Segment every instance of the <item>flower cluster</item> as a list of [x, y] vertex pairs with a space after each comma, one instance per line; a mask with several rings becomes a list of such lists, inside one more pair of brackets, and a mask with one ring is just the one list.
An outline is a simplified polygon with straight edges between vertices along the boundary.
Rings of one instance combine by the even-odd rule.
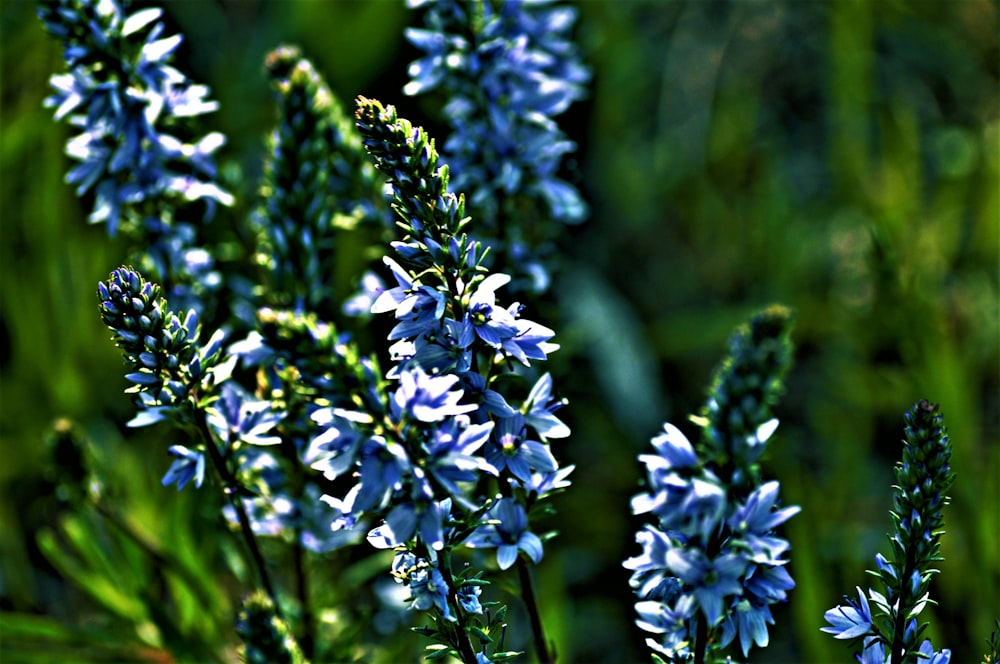
[[767, 624], [773, 624], [770, 605], [785, 600], [794, 583], [785, 568], [789, 543], [774, 530], [799, 511], [799, 507], [779, 507], [777, 481], [760, 483], [757, 462], [778, 421], [770, 415], [790, 360], [789, 313], [775, 306], [755, 316], [730, 339], [730, 355], [718, 371], [702, 416], [695, 420], [703, 426], [703, 439], [697, 450], [678, 428], [668, 423], [652, 443], [657, 453], [638, 457], [646, 466], [650, 491], [636, 496], [631, 504], [634, 514], [653, 514], [657, 519], [636, 535], [643, 552], [623, 564], [633, 572], [630, 583], [640, 600], [636, 605], [639, 627], [660, 637], [646, 640], [650, 647], [669, 658], [703, 661], [707, 648], [722, 649], [738, 637], [744, 656], [754, 644], [763, 648], [769, 641]]
[[94, 191], [94, 206], [89, 218], [92, 223], [106, 222], [112, 236], [120, 226], [143, 244], [136, 263], [159, 280], [170, 279], [169, 297], [174, 306], [198, 308], [204, 295], [218, 287], [219, 274], [214, 271], [212, 254], [197, 246], [195, 226], [174, 220], [174, 208], [197, 200], [205, 204], [209, 216], [217, 204], [230, 205], [233, 197], [215, 182], [216, 170], [213, 153], [224, 143], [224, 136], [216, 131], [188, 142], [174, 133], [184, 119], [214, 111], [218, 104], [207, 99], [208, 87], [194, 83], [168, 63], [181, 42], [181, 36], [163, 36], [162, 11], [154, 7], [127, 14], [121, 5], [111, 0], [46, 0], [40, 3], [39, 15], [47, 30], [64, 43], [64, 56], [70, 71], [50, 78], [54, 92], [45, 103], [56, 108], [55, 114], [81, 130], [67, 142], [66, 154], [80, 163], [68, 173], [66, 180], [77, 185], [77, 196]]
[[560, 162], [576, 148], [553, 120], [584, 95], [590, 72], [581, 64], [575, 44], [568, 38], [577, 14], [572, 8], [513, 0], [487, 1], [446, 0], [441, 2], [409, 1], [410, 7], [425, 7], [425, 28], [408, 28], [406, 37], [425, 54], [410, 65], [410, 80], [403, 92], [415, 95], [441, 89], [449, 98], [442, 114], [453, 128], [441, 151], [455, 173], [453, 187], [469, 195], [469, 205], [477, 217], [479, 237], [502, 251], [506, 268], [526, 277], [533, 292], [545, 290], [550, 279], [545, 263], [556, 228], [550, 221], [579, 222], [587, 215], [587, 207], [576, 188], [559, 177]]
[[[919, 641], [927, 623], [918, 624], [917, 617], [930, 601], [928, 590], [931, 578], [938, 571], [933, 567], [938, 561], [943, 522], [943, 507], [948, 503], [947, 490], [955, 478], [950, 468], [951, 444], [941, 414], [936, 405], [923, 400], [914, 405], [905, 415], [903, 459], [895, 468], [896, 482], [892, 509], [893, 532], [890, 538], [892, 553], [891, 561], [879, 553], [875, 558], [877, 570], [869, 572], [881, 581], [883, 593], [870, 588], [867, 595], [858, 587], [858, 601], [848, 599], [848, 604], [828, 610], [824, 617], [830, 625], [821, 629], [839, 639], [862, 640], [863, 648], [858, 659], [866, 664], [909, 663], [928, 660], [934, 664], [946, 664], [950, 659], [950, 650], [935, 652], [929, 640]], [[873, 616], [869, 599], [877, 610]]]

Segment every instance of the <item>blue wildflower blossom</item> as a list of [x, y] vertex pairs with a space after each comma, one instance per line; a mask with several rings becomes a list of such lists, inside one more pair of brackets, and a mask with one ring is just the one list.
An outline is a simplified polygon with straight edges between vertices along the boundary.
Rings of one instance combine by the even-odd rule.
[[553, 413], [567, 403], [565, 399], [556, 400], [552, 396], [552, 379], [550, 373], [544, 373], [533, 386], [523, 405], [522, 409], [526, 424], [532, 426], [543, 441], [552, 438], [564, 438], [570, 436], [570, 429]]
[[471, 512], [476, 510], [476, 505], [466, 497], [459, 483], [475, 482], [481, 472], [496, 476], [499, 471], [483, 457], [475, 454], [489, 439], [495, 423], [471, 424], [465, 423], [459, 418], [453, 418], [444, 422], [434, 430], [430, 439], [422, 445], [428, 456], [423, 465], [432, 477], [457, 501]]
[[780, 557], [790, 548], [787, 540], [770, 534], [775, 528], [800, 511], [798, 505], [776, 510], [774, 508], [780, 485], [775, 481], [770, 481], [755, 489], [743, 505], [737, 508], [729, 519], [729, 526], [736, 533], [740, 533], [739, 538], [742, 543], [749, 547], [750, 559], [754, 563], [784, 564]]
[[642, 553], [623, 562], [623, 567], [633, 571], [630, 581], [630, 585], [641, 600], [663, 600], [670, 596], [678, 596], [681, 583], [676, 577], [668, 573], [667, 554], [674, 546], [668, 535], [658, 528], [647, 524], [644, 528], [636, 533], [636, 542], [642, 546]]
[[487, 513], [487, 522], [479, 527], [465, 540], [465, 545], [471, 548], [497, 548], [497, 562], [502, 571], [513, 565], [521, 551], [525, 552], [533, 562], [537, 563], [541, 560], [543, 553], [542, 543], [538, 536], [528, 530], [528, 518], [523, 506], [512, 498], [502, 498], [495, 503]]
[[205, 459], [203, 453], [188, 448], [182, 445], [174, 445], [169, 448], [169, 453], [177, 457], [161, 481], [164, 487], [176, 482], [178, 492], [191, 480], [194, 479], [196, 487], [200, 488], [204, 480], [205, 468]]
[[458, 602], [461, 607], [466, 613], [479, 614], [483, 614], [483, 608], [479, 598], [481, 593], [481, 586], [477, 585], [463, 585], [461, 589], [456, 593]]
[[511, 417], [498, 419], [493, 432], [492, 443], [486, 450], [486, 460], [499, 470], [507, 469], [513, 476], [522, 482], [529, 482], [533, 471], [547, 473], [556, 472], [558, 465], [548, 446], [538, 441], [527, 439], [524, 418], [519, 412]]
[[412, 370], [403, 372], [400, 376], [400, 385], [393, 395], [392, 400], [393, 414], [399, 417], [404, 413], [422, 422], [438, 422], [448, 417], [476, 410], [476, 404], [458, 404], [465, 393], [462, 389], [452, 389], [460, 382], [457, 375], [428, 376], [419, 366]]
[[556, 492], [568, 487], [572, 484], [567, 478], [575, 469], [575, 465], [570, 465], [558, 469], [554, 472], [533, 472], [528, 482], [523, 483], [522, 487], [527, 491], [534, 494], [539, 498], [548, 496]]
[[746, 598], [735, 602], [723, 625], [723, 631], [720, 644], [723, 648], [727, 645], [739, 634], [741, 647], [744, 657], [748, 655], [751, 646], [765, 647], [769, 644], [768, 624], [775, 624], [768, 605], [755, 603]]
[[504, 341], [511, 339], [519, 332], [514, 318], [507, 310], [496, 306], [495, 299], [495, 291], [510, 281], [510, 276], [503, 274], [492, 274], [486, 278], [478, 285], [477, 289], [470, 299], [469, 304], [468, 318], [477, 336], [490, 346], [500, 348]]
[[950, 664], [951, 652], [949, 649], [944, 649], [938, 652], [934, 650], [932, 642], [928, 639], [923, 641], [918, 651], [926, 660], [928, 664]]
[[873, 620], [868, 600], [863, 591], [858, 587], [858, 601], [845, 597], [848, 603], [829, 610], [823, 616], [830, 626], [821, 628], [821, 631], [828, 633], [839, 639], [851, 639], [871, 635]]
[[377, 508], [381, 509], [387, 504], [394, 492], [401, 489], [403, 480], [411, 475], [413, 467], [410, 460], [402, 446], [381, 436], [372, 436], [363, 442], [359, 451], [358, 474], [361, 489], [355, 502], [354, 508], [360, 512], [367, 512]]
[[673, 547], [667, 552], [666, 560], [668, 569], [687, 586], [691, 589], [710, 626], [718, 624], [723, 616], [723, 609], [728, 604], [727, 598], [742, 593], [741, 577], [748, 567], [743, 557], [735, 553], [724, 553], [712, 559], [699, 549]]
[[392, 573], [395, 580], [408, 586], [410, 593], [410, 608], [425, 611], [436, 608], [442, 618], [453, 623], [457, 619], [452, 612], [448, 598], [448, 587], [437, 565], [408, 551], [399, 551], [393, 560]]
[[249, 444], [266, 446], [279, 444], [282, 439], [276, 435], [268, 435], [286, 415], [282, 412], [273, 410], [273, 404], [269, 401], [255, 399], [243, 388], [231, 381], [223, 384], [220, 397], [208, 411], [207, 421], [222, 441], [231, 444], [238, 441]]
[[693, 595], [681, 596], [676, 603], [672, 605], [659, 601], [650, 600], [637, 602], [635, 607], [638, 614], [637, 625], [645, 631], [660, 635], [659, 640], [647, 639], [646, 643], [653, 650], [670, 659], [687, 660], [690, 653], [690, 646], [687, 625], [697, 608]]
[[[441, 550], [445, 544], [445, 524], [450, 517], [451, 509], [451, 499], [447, 498], [441, 501], [430, 500], [431, 492], [422, 485], [413, 500], [394, 507], [385, 518], [385, 523], [371, 531], [367, 538], [369, 543], [378, 549], [395, 548], [404, 545], [413, 538], [415, 534], [419, 534], [421, 541], [435, 551]], [[415, 469], [415, 473], [419, 474], [419, 469]]]

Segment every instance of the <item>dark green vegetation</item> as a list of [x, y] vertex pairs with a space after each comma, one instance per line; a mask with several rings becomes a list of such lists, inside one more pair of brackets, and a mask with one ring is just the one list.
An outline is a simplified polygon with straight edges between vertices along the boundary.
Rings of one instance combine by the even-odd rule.
[[[631, 661], [645, 658], [622, 560], [636, 552], [628, 503], [643, 475], [636, 457], [666, 418], [685, 429], [731, 329], [762, 305], [779, 301], [795, 309], [795, 359], [766, 462], [786, 501], [803, 509], [786, 527], [796, 587], [777, 611], [770, 649], [756, 652], [758, 661], [847, 661], [847, 650], [820, 632], [824, 612], [860, 581], [875, 552], [884, 549], [901, 414], [920, 397], [939, 403], [948, 421], [955, 473], [931, 607], [925, 613], [935, 646], [951, 648], [956, 663], [980, 659], [1000, 601], [1000, 448], [998, 266], [998, 6], [990, 1], [907, 2], [583, 2], [577, 37], [595, 74], [590, 100], [563, 115], [562, 125], [579, 144], [577, 184], [592, 206], [592, 217], [566, 242], [548, 319], [563, 346], [550, 365], [571, 404], [560, 413], [575, 433], [556, 448], [560, 459], [577, 465], [573, 487], [557, 499], [560, 537], [549, 544], [537, 575], [546, 628], [559, 645], [560, 661]], [[84, 221], [89, 209], [62, 180], [69, 161], [61, 154], [68, 130], [41, 107], [50, 74], [62, 68], [58, 45], [45, 35], [28, 1], [0, 5], [2, 63], [0, 255], [0, 609], [3, 661], [165, 661], [164, 646], [184, 661], [234, 656], [236, 602], [242, 591], [237, 542], [224, 534], [215, 501], [190, 487], [180, 493], [158, 486], [177, 436], [166, 429], [130, 431], [119, 426], [132, 415], [121, 359], [97, 313], [96, 284], [125, 258], [125, 246]], [[345, 103], [359, 93], [384, 100], [440, 137], [435, 98], [404, 98], [405, 65], [417, 55], [401, 38], [409, 14], [397, 2], [206, 3], [168, 3], [167, 18], [186, 39], [177, 64], [209, 86], [222, 109], [202, 122], [229, 135], [220, 159], [243, 208], [219, 211], [214, 224], [225, 239], [248, 211], [273, 113], [263, 54], [280, 43], [298, 43]], [[80, 461], [56, 455], [74, 435], [92, 440], [91, 464], [105, 481], [99, 498], [78, 483]], [[344, 569], [317, 560], [315, 586]], [[385, 570], [351, 567], [359, 582]], [[342, 293], [354, 268], [337, 275]]]

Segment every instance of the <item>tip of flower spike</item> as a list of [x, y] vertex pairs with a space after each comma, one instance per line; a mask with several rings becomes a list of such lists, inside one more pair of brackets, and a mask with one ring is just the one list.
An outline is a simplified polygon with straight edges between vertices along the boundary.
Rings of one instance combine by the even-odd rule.
[[282, 45], [268, 53], [265, 59], [265, 67], [272, 78], [279, 79], [283, 79], [288, 77], [298, 61], [302, 58], [301, 48], [293, 45]]
[[773, 304], [753, 316], [750, 322], [750, 327], [754, 340], [779, 337], [788, 332], [793, 321], [793, 315], [791, 309], [783, 305]]

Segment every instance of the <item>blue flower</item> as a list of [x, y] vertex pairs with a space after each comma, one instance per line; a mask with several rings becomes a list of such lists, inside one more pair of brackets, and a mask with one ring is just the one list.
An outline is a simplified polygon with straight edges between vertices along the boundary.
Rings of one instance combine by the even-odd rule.
[[664, 432], [654, 437], [650, 442], [660, 455], [639, 455], [639, 460], [645, 464], [651, 476], [651, 483], [655, 485], [658, 477], [666, 472], [698, 466], [699, 461], [692, 445], [683, 433], [675, 426], [669, 423], [664, 423]]
[[440, 421], [448, 417], [476, 410], [477, 404], [458, 404], [464, 394], [463, 390], [454, 388], [459, 382], [459, 377], [455, 375], [429, 376], [419, 367], [402, 372], [400, 376], [400, 385], [392, 397], [393, 414], [400, 418], [405, 414], [419, 421], [429, 423]]
[[222, 395], [208, 411], [207, 422], [224, 442], [232, 444], [238, 441], [249, 444], [266, 446], [280, 444], [281, 438], [276, 435], [268, 435], [276, 425], [284, 419], [285, 413], [273, 410], [273, 404], [269, 401], [255, 399], [248, 392], [232, 380], [222, 384]]
[[827, 611], [823, 616], [830, 626], [821, 628], [823, 632], [831, 634], [838, 639], [851, 639], [866, 636], [873, 634], [872, 616], [868, 600], [863, 591], [858, 587], [859, 602], [846, 597], [848, 604], [836, 607]]
[[497, 561], [501, 570], [507, 569], [513, 565], [521, 551], [525, 552], [532, 561], [537, 563], [541, 560], [543, 553], [542, 541], [528, 530], [529, 525], [527, 515], [522, 505], [512, 498], [502, 498], [495, 503], [487, 513], [487, 519], [484, 525], [479, 526], [464, 542], [469, 548], [497, 548]]
[[407, 544], [417, 533], [425, 544], [437, 552], [445, 546], [444, 525], [450, 517], [451, 499], [447, 498], [437, 502], [429, 500], [426, 494], [418, 497], [412, 501], [398, 505], [391, 510], [385, 519], [385, 523], [371, 531], [367, 538], [369, 543], [379, 549], [394, 548]]
[[732, 610], [723, 625], [723, 634], [720, 645], [724, 647], [730, 643], [737, 633], [740, 638], [740, 646], [745, 657], [754, 643], [759, 647], [765, 647], [769, 644], [768, 624], [773, 624], [774, 620], [772, 616], [768, 605], [755, 603], [746, 599], [742, 599], [734, 603]]
[[639, 598], [660, 601], [679, 592], [680, 581], [668, 573], [667, 562], [667, 553], [675, 546], [669, 536], [655, 526], [647, 525], [636, 534], [636, 540], [642, 547], [642, 553], [624, 561], [623, 567], [634, 571], [629, 582]]
[[507, 469], [515, 478], [525, 483], [530, 482], [533, 470], [544, 473], [556, 472], [558, 465], [548, 446], [543, 443], [527, 439], [524, 418], [519, 412], [511, 417], [498, 419], [493, 432], [492, 444], [486, 450], [486, 460], [499, 470]]
[[556, 400], [552, 398], [552, 379], [550, 373], [545, 373], [536, 381], [523, 405], [524, 419], [527, 424], [533, 427], [543, 441], [552, 438], [564, 438], [570, 436], [570, 429], [553, 413], [567, 403], [565, 399]]
[[435, 608], [445, 620], [455, 622], [456, 618], [450, 608], [448, 598], [448, 587], [440, 571], [436, 565], [407, 551], [397, 553], [392, 565], [393, 575], [398, 582], [406, 584], [410, 591], [410, 608], [426, 611]]
[[357, 470], [361, 488], [354, 505], [355, 510], [360, 513], [385, 506], [393, 493], [402, 488], [402, 480], [411, 475], [413, 467], [403, 448], [398, 443], [386, 441], [382, 436], [371, 436], [362, 443], [359, 455], [359, 466]]
[[374, 302], [370, 312], [377, 314], [392, 311], [401, 322], [394, 327], [389, 336], [389, 340], [400, 339], [410, 339], [432, 331], [440, 327], [440, 322], [445, 310], [446, 301], [443, 293], [433, 288], [421, 285], [412, 278], [407, 271], [391, 258], [387, 257], [383, 259], [397, 281], [397, 286], [383, 291]]
[[750, 560], [756, 563], [764, 563], [777, 564], [782, 562], [780, 558], [789, 548], [788, 540], [772, 535], [773, 529], [801, 510], [796, 506], [774, 510], [780, 485], [777, 481], [770, 481], [756, 488], [743, 505], [737, 508], [727, 522], [734, 533], [740, 533], [740, 541], [748, 547], [750, 552]]
[[487, 344], [496, 348], [500, 348], [504, 342], [511, 339], [519, 332], [514, 317], [506, 310], [495, 305], [495, 290], [510, 281], [510, 276], [503, 274], [493, 274], [482, 281], [470, 299], [467, 317], [477, 335]]
[[659, 640], [647, 639], [646, 643], [649, 647], [670, 659], [686, 660], [690, 652], [690, 636], [688, 626], [697, 609], [693, 596], [688, 595], [679, 597], [673, 605], [662, 601], [649, 600], [637, 602], [635, 608], [639, 616], [636, 622], [639, 627], [645, 631], [661, 635]]
[[672, 547], [667, 553], [666, 558], [667, 568], [691, 589], [710, 626], [718, 624], [722, 618], [727, 598], [743, 593], [740, 578], [748, 567], [744, 557], [734, 553], [723, 553], [711, 559], [702, 550], [679, 547]]
[[926, 660], [927, 664], [949, 664], [951, 656], [951, 650], [946, 649], [936, 652], [933, 647], [932, 642], [928, 639], [923, 641], [918, 651]]
[[471, 585], [463, 585], [456, 594], [457, 598], [459, 604], [466, 613], [479, 614], [483, 614], [483, 608], [479, 599], [481, 592], [481, 586], [475, 584]]
[[569, 487], [571, 483], [567, 478], [575, 469], [575, 465], [571, 465], [560, 468], [554, 472], [533, 472], [529, 481], [522, 484], [524, 489], [535, 494], [540, 498]]
[[460, 418], [453, 418], [445, 421], [432, 432], [430, 439], [422, 445], [428, 456], [423, 464], [431, 476], [447, 490], [451, 496], [470, 512], [476, 511], [477, 506], [467, 498], [458, 483], [476, 482], [481, 472], [497, 476], [499, 471], [483, 457], [475, 454], [487, 442], [495, 423], [469, 424]]
[[167, 486], [176, 481], [178, 492], [192, 479], [194, 478], [196, 487], [200, 488], [204, 480], [205, 468], [205, 459], [203, 453], [193, 450], [181, 445], [174, 445], [169, 448], [169, 452], [177, 458], [162, 479], [162, 485]]

